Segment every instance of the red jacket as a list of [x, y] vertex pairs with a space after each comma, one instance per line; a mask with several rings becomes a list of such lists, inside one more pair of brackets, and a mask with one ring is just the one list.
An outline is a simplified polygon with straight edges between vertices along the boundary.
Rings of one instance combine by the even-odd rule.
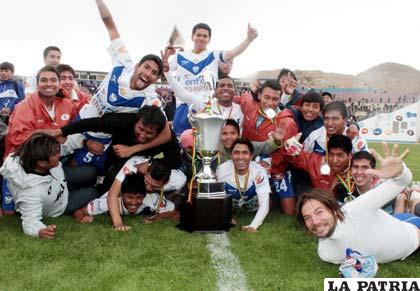
[[85, 93], [78, 89], [77, 90], [73, 90], [76, 92], [77, 96], [78, 99], [72, 99], [71, 93], [73, 92], [71, 90], [69, 93], [69, 91], [62, 89], [64, 96], [64, 98], [67, 98], [72, 101], [72, 102], [75, 106], [78, 113], [83, 106], [83, 105], [87, 104], [89, 100], [89, 95]]
[[37, 92], [35, 92], [17, 105], [14, 110], [9, 120], [9, 128], [6, 137], [5, 153], [4, 157], [6, 157], [18, 147], [31, 135], [33, 131], [40, 129], [58, 129], [70, 123], [76, 116], [77, 112], [75, 107], [70, 99], [62, 98], [56, 98], [54, 102], [55, 112], [55, 116], [54, 120], [51, 119], [42, 101]]
[[332, 190], [336, 183], [336, 174], [330, 173], [330, 175], [321, 175], [320, 171], [320, 167], [323, 165], [325, 157], [321, 155], [314, 153], [310, 153], [302, 151], [300, 155], [296, 157], [286, 155], [284, 148], [280, 149], [284, 155], [285, 159], [292, 165], [297, 168], [305, 170], [310, 176], [313, 188], [319, 188], [324, 189], [328, 191]]
[[255, 101], [251, 94], [245, 93], [240, 96], [235, 97], [234, 101], [239, 104], [244, 115], [242, 137], [243, 137], [251, 141], [265, 141], [269, 138], [268, 134], [275, 129], [275, 123], [279, 115], [276, 116], [274, 124], [270, 119], [265, 119], [262, 123], [257, 130], [256, 125], [257, 119], [259, 115], [258, 111], [259, 107], [259, 103]]
[[[299, 132], [299, 128], [294, 119], [294, 116], [292, 111], [286, 108], [284, 109], [278, 114], [276, 122], [278, 124], [285, 129], [285, 134], [283, 140], [283, 142], [294, 136]], [[272, 164], [271, 173], [274, 174], [284, 173], [286, 170], [289, 164], [284, 157], [281, 150], [277, 150], [271, 154], [272, 160]]]

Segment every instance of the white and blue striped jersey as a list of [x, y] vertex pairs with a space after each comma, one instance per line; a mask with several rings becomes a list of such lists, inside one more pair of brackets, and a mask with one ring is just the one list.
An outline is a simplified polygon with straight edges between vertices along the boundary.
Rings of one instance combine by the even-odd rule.
[[[310, 133], [308, 137], [304, 140], [304, 150], [308, 152], [312, 152], [324, 155], [326, 154], [327, 134], [325, 126], [323, 126]], [[360, 151], [369, 151], [368, 144], [363, 138], [359, 136], [352, 140], [352, 155]], [[347, 127], [345, 127], [344, 132], [345, 134], [347, 131]]]
[[[176, 54], [170, 65], [170, 72], [175, 73], [177, 79], [181, 86], [185, 88], [189, 92], [197, 95], [197, 98], [203, 99], [203, 105], [208, 97], [212, 97], [218, 78], [218, 66], [220, 62], [224, 62], [224, 51], [215, 50], [213, 51], [205, 51], [197, 54], [190, 50], [186, 51], [181, 51]], [[185, 102], [177, 98], [177, 106]]]
[[241, 188], [245, 188], [245, 191], [241, 194], [235, 178], [235, 173], [233, 161], [229, 160], [220, 165], [217, 169], [216, 173], [219, 182], [225, 182], [225, 189], [226, 193], [231, 195], [233, 200], [233, 205], [239, 207], [246, 205], [249, 210], [258, 210], [250, 226], [256, 229], [260, 226], [268, 213], [269, 209], [269, 195], [271, 191], [269, 180], [266, 170], [262, 166], [251, 160], [249, 167], [249, 174], [247, 186], [243, 187], [246, 179], [245, 175], [238, 175], [239, 184], [241, 185]]
[[113, 67], [111, 71], [107, 75], [100, 85], [97, 92], [92, 97], [88, 104], [87, 104], [80, 110], [79, 114], [82, 119], [94, 117], [100, 117], [104, 114], [109, 112], [130, 113], [137, 112], [139, 108], [147, 104], [150, 105], [154, 96], [149, 92], [148, 88], [141, 90], [134, 90], [130, 88], [130, 80], [135, 70], [135, 66], [124, 46], [123, 40], [119, 38], [113, 40], [109, 49], [108, 50], [111, 56]]
[[325, 126], [323, 126], [311, 132], [308, 136], [304, 141], [303, 146], [304, 144], [304, 150], [307, 152], [312, 152], [317, 153], [323, 155], [325, 155], [326, 151], [326, 137], [327, 135]]

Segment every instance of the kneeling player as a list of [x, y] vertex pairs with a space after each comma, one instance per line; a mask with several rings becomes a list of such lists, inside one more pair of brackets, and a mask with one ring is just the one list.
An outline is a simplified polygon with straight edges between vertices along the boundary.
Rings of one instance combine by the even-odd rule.
[[225, 182], [225, 189], [227, 193], [232, 195], [233, 203], [233, 207], [237, 209], [244, 208], [252, 212], [257, 211], [256, 215], [251, 224], [242, 227], [242, 230], [249, 232], [256, 232], [258, 227], [262, 224], [269, 211], [269, 195], [271, 191], [266, 170], [255, 162], [251, 161], [252, 157], [253, 149], [252, 143], [247, 140], [239, 139], [232, 144], [232, 159], [220, 165], [217, 170], [217, 176], [220, 182]]

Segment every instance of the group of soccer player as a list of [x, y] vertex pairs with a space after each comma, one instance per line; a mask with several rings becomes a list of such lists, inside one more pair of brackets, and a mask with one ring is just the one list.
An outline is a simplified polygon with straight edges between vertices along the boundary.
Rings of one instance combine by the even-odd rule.
[[[160, 55], [148, 54], [137, 63], [132, 61], [108, 9], [103, 0], [96, 0], [97, 8], [111, 39], [110, 53], [113, 66], [93, 96], [88, 97], [76, 85], [74, 68], [60, 63], [61, 51], [56, 47], [48, 47], [44, 53], [45, 65], [28, 84], [25, 98], [8, 94], [8, 99], [21, 101], [9, 111], [8, 130], [5, 140], [4, 162], [0, 172], [3, 177], [2, 198], [2, 214], [20, 213], [24, 234], [50, 239], [56, 238], [57, 225], [44, 225], [42, 218], [70, 214], [83, 223], [91, 223], [95, 215], [109, 213], [115, 231], [128, 231], [131, 227], [124, 223], [122, 216], [143, 214], [145, 223], [179, 217], [178, 206], [183, 202], [202, 163], [200, 153], [196, 151], [197, 132], [192, 128], [187, 115], [207, 110], [222, 115], [226, 121], [220, 133], [220, 150], [212, 164], [218, 180], [225, 183], [225, 191], [232, 196], [234, 212], [232, 224], [242, 224], [243, 231], [255, 234], [272, 207], [277, 204], [284, 214], [296, 215], [308, 231], [320, 238], [319, 255], [325, 261], [339, 263], [344, 261], [346, 248], [353, 248], [365, 254], [373, 254], [380, 263], [404, 258], [419, 248], [420, 236], [419, 225], [420, 189], [407, 188], [411, 180], [411, 172], [403, 163], [407, 151], [398, 156], [398, 147], [391, 151], [385, 145], [384, 158], [369, 148], [356, 123], [348, 123], [348, 112], [344, 103], [332, 100], [331, 94], [302, 93], [297, 90], [297, 78], [291, 70], [283, 69], [276, 80], [254, 83], [249, 93], [238, 94], [234, 81], [229, 75], [233, 62], [259, 35], [249, 23], [245, 39], [233, 49], [224, 51], [208, 50], [212, 30], [207, 24], [199, 23], [192, 30], [193, 50], [168, 47]], [[168, 122], [152, 86], [163, 74], [176, 97], [176, 109], [173, 122]], [[250, 223], [236, 221], [238, 211], [257, 212]], [[0, 64], [0, 74], [8, 69]], [[380, 169], [375, 170], [377, 161], [381, 163]]]

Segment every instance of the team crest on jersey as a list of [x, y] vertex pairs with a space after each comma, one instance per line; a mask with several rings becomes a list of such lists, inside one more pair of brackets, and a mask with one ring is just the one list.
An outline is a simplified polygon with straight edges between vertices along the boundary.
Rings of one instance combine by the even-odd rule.
[[194, 73], [197, 73], [199, 70], [200, 69], [199, 66], [194, 66], [192, 69]]
[[123, 96], [126, 96], [127, 92], [125, 89], [120, 87], [119, 90], [119, 94]]
[[260, 174], [259, 173], [255, 179], [256, 184], [261, 184], [264, 180], [264, 176]]
[[62, 114], [61, 116], [61, 120], [66, 121], [70, 119], [70, 115], [68, 114]]
[[13, 197], [11, 196], [5, 196], [4, 199], [5, 204], [11, 204], [13, 201]]
[[115, 102], [117, 99], [117, 95], [116, 97], [115, 93], [112, 93], [109, 98], [110, 101]]

